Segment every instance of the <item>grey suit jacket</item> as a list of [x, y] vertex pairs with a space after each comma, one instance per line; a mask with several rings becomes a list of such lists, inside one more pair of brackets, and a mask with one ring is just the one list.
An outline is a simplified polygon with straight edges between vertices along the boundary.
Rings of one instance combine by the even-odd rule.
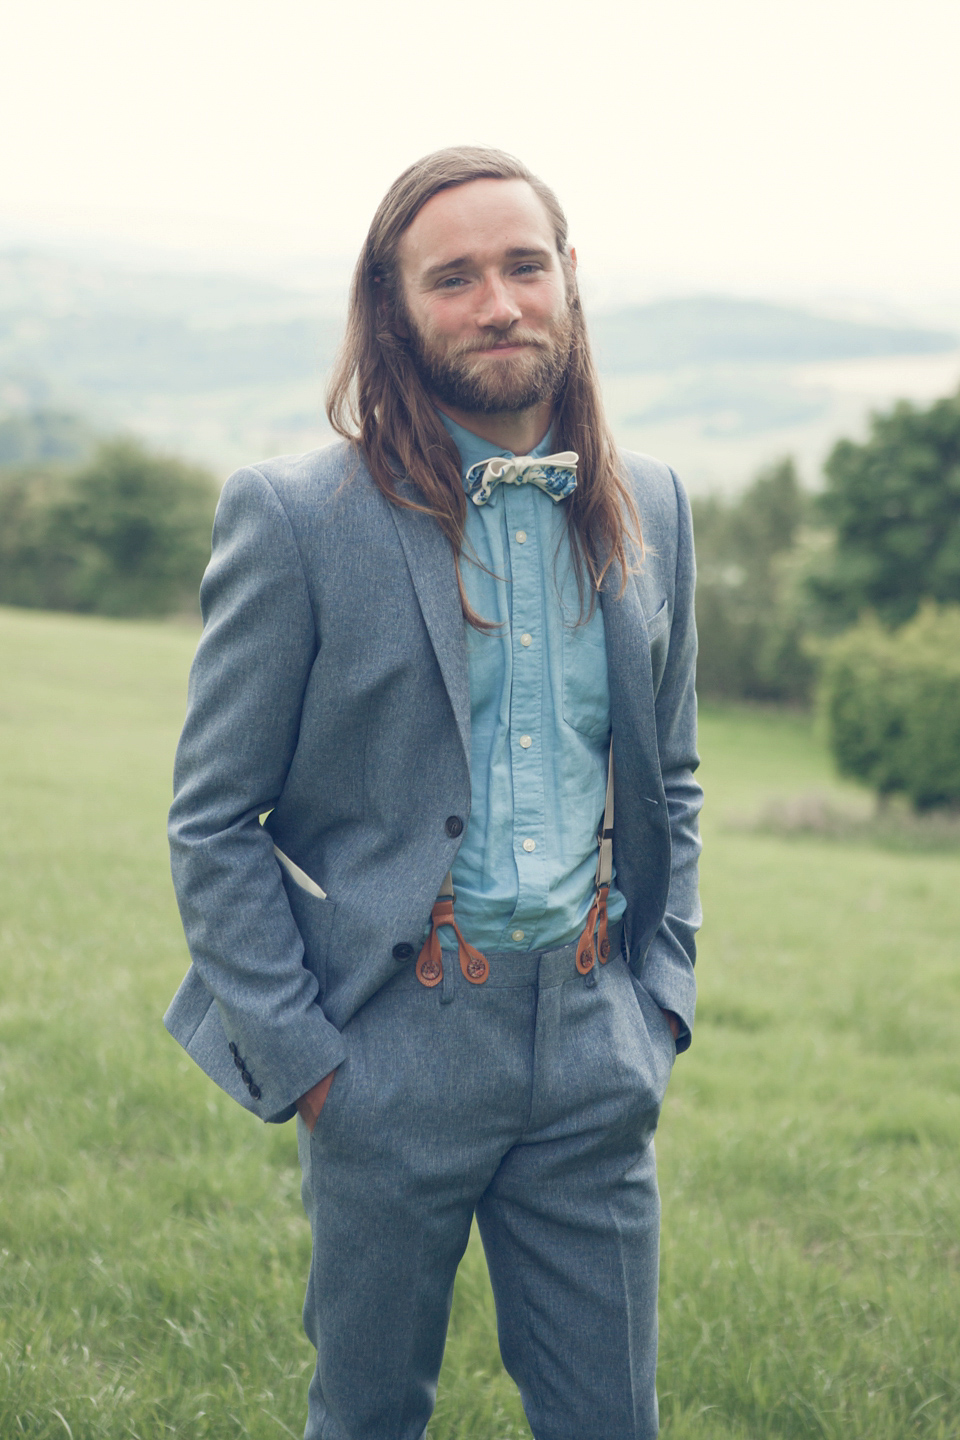
[[[282, 457], [235, 473], [224, 488], [215, 520], [212, 558], [200, 592], [205, 626], [190, 677], [187, 717], [177, 754], [170, 831], [173, 877], [193, 964], [164, 1018], [167, 1027], [199, 1065], [234, 1098], [269, 1122], [290, 1119], [297, 1099], [346, 1057], [342, 1028], [359, 1007], [418, 953], [430, 910], [470, 815], [470, 702], [465, 637], [451, 548], [433, 520], [385, 501], [351, 446], [340, 444], [299, 457]], [[681, 1049], [693, 1026], [699, 790], [696, 781], [694, 566], [689, 506], [672, 470], [646, 457], [624, 454], [644, 528], [647, 557], [619, 600], [615, 575], [602, 593], [615, 753], [615, 859], [618, 884], [626, 898], [625, 936], [631, 970], [657, 1003], [682, 1017]], [[293, 881], [274, 856], [275, 844], [327, 893], [321, 900]]]

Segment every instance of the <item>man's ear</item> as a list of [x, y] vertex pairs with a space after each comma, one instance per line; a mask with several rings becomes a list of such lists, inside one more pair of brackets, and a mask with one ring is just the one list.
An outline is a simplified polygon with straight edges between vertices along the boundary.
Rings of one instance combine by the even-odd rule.
[[571, 246], [569, 252], [571, 265], [574, 272], [576, 274], [577, 266], [577, 255], [575, 247]]

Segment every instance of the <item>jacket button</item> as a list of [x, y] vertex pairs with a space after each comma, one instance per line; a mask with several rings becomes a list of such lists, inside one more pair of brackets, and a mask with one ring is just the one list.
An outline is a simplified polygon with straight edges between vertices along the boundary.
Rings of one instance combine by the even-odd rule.
[[260, 1099], [262, 1093], [260, 1087], [253, 1083], [250, 1087], [250, 1093], [252, 1098], [256, 1101]]
[[462, 832], [464, 827], [462, 819], [458, 816], [453, 815], [447, 818], [445, 825], [446, 832], [452, 838], [458, 837]]
[[407, 961], [414, 957], [414, 946], [406, 942], [401, 942], [394, 946], [392, 952], [393, 958], [400, 962]]

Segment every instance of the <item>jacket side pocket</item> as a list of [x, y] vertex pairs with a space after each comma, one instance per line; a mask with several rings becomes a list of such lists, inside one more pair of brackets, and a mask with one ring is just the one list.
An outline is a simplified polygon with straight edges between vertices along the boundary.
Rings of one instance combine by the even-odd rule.
[[[281, 860], [281, 875], [290, 908], [304, 944], [304, 964], [317, 978], [319, 989], [319, 1000], [322, 1005], [326, 989], [327, 960], [332, 924], [337, 908], [336, 903], [327, 898], [319, 885], [311, 881], [309, 889], [299, 882]], [[310, 879], [300, 870], [305, 879]]]

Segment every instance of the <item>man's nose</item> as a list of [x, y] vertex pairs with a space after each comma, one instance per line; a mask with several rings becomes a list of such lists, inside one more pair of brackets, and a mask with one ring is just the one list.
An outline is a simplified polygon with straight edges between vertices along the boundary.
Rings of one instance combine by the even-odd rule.
[[508, 287], [499, 277], [489, 279], [484, 287], [477, 318], [480, 325], [498, 329], [507, 329], [521, 318], [522, 313]]

